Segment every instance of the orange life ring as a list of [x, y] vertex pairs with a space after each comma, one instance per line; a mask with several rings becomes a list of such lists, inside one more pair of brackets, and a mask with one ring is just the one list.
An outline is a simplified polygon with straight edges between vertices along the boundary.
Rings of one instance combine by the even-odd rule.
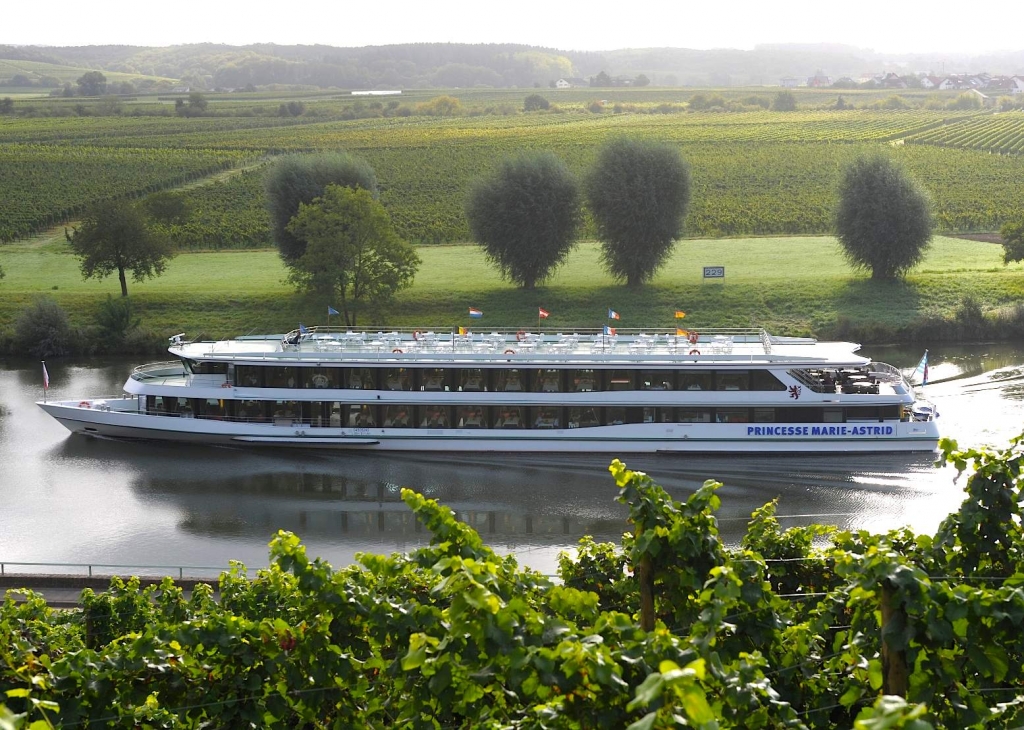
[[526, 333], [521, 330], [516, 333], [516, 338], [518, 342], [522, 342], [525, 338], [526, 337]]
[[504, 353], [505, 354], [516, 354], [515, 350], [511, 349], [506, 349]]
[[701, 354], [699, 350], [695, 349], [691, 349], [689, 353], [691, 355], [699, 355]]
[[395, 348], [391, 351], [394, 353], [401, 354], [403, 354], [403, 350], [399, 348]]
[[80, 408], [91, 408], [91, 403], [88, 401], [82, 401], [78, 404]]
[[699, 340], [699, 335], [695, 332], [690, 332], [688, 336], [688, 341], [692, 344], [697, 344]]
[[419, 341], [419, 340], [421, 336], [421, 332], [417, 330], [418, 331], [414, 331], [412, 336], [415, 341]]

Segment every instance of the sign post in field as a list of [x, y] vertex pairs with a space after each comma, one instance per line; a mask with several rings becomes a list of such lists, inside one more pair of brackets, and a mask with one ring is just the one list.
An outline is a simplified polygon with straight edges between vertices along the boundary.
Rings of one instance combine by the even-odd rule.
[[703, 279], [724, 279], [725, 275], [725, 266], [703, 266]]

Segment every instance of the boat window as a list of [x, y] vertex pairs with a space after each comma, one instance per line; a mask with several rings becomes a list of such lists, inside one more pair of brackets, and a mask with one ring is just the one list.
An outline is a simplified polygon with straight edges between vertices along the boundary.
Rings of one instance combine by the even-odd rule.
[[389, 368], [384, 371], [384, 389], [391, 391], [410, 391], [413, 387], [412, 379], [410, 371], [406, 368]]
[[606, 372], [607, 390], [613, 391], [634, 390], [634, 372], [629, 370], [610, 370]]
[[250, 365], [237, 365], [235, 369], [235, 382], [242, 387], [263, 387], [263, 383], [262, 376], [264, 368]]
[[605, 421], [607, 425], [620, 425], [626, 423], [626, 407], [609, 407], [605, 409]]
[[679, 373], [679, 389], [691, 391], [704, 391], [712, 389], [713, 378], [711, 370], [681, 370]]
[[677, 408], [676, 413], [677, 421], [683, 423], [710, 423], [712, 419], [712, 414], [711, 409], [705, 408]]
[[314, 368], [302, 368], [303, 382], [303, 387], [309, 389], [332, 389], [341, 387], [341, 372], [339, 368], [321, 367]]
[[432, 405], [428, 406], [423, 406], [419, 408], [419, 426], [422, 428], [436, 429], [441, 428], [448, 428], [450, 424], [449, 417], [449, 407], [445, 406]]
[[879, 420], [899, 420], [901, 416], [901, 409], [899, 405], [888, 405], [879, 407]]
[[220, 420], [225, 416], [224, 400], [214, 399], [197, 399], [198, 415], [201, 417]]
[[161, 415], [175, 415], [178, 413], [179, 399], [160, 396], [155, 396], [147, 395], [146, 405], [147, 413]]
[[750, 421], [749, 408], [718, 408], [716, 411], [716, 421], [719, 423], [746, 423]]
[[843, 422], [843, 408], [824, 408], [822, 415], [822, 422], [827, 423], [839, 423]]
[[194, 374], [226, 374], [228, 370], [228, 362], [203, 361], [193, 362], [192, 370]]
[[297, 370], [299, 368], [291, 367], [266, 367], [264, 371], [265, 386], [271, 388], [287, 388], [291, 389], [296, 388], [299, 381]]
[[753, 422], [758, 423], [774, 423], [776, 419], [775, 409], [766, 407], [755, 407], [753, 410]]
[[749, 390], [750, 380], [749, 371], [733, 371], [719, 371], [715, 373], [715, 378], [716, 390], [723, 391], [730, 391]]
[[343, 424], [343, 418], [344, 406], [339, 402], [330, 402], [325, 404], [328, 418], [328, 425], [332, 428], [340, 428]]
[[780, 391], [786, 389], [786, 385], [779, 380], [773, 373], [767, 370], [754, 370], [750, 372], [750, 390], [757, 391]]
[[557, 429], [561, 428], [561, 409], [556, 406], [542, 406], [531, 409], [532, 421], [533, 428], [544, 429]]
[[573, 372], [573, 386], [572, 390], [576, 392], [590, 392], [599, 390], [598, 383], [598, 379], [594, 370], [588, 369], [578, 369]]
[[505, 429], [518, 429], [524, 427], [523, 407], [518, 406], [503, 406], [494, 408], [495, 414], [493, 427]]
[[674, 372], [667, 370], [646, 370], [640, 372], [640, 386], [641, 390], [655, 390], [664, 391], [673, 390]]
[[349, 427], [363, 428], [376, 426], [376, 410], [373, 406], [367, 405], [349, 405], [347, 411], [348, 415], [346, 420]]
[[645, 407], [643, 410], [643, 423], [670, 423], [675, 422], [675, 416], [674, 409], [670, 408], [663, 408]]
[[526, 372], [520, 369], [501, 369], [496, 372], [495, 389], [498, 392], [521, 392], [525, 390]]
[[822, 412], [820, 408], [810, 407], [785, 407], [776, 410], [776, 421], [782, 423], [820, 423], [822, 420]]
[[272, 402], [272, 411], [275, 422], [297, 420], [300, 415], [300, 403], [297, 401], [290, 401], [281, 400]]
[[411, 415], [413, 410], [413, 406], [397, 404], [398, 405], [389, 405], [384, 407], [384, 416], [383, 427], [388, 428], [408, 428], [414, 426]]
[[562, 391], [562, 371], [557, 369], [541, 369], [534, 372], [534, 391], [539, 392], [554, 393]]
[[263, 405], [262, 401], [252, 400], [242, 400], [237, 402], [236, 411], [236, 417], [246, 421], [266, 421]]
[[460, 377], [460, 390], [467, 392], [483, 392], [487, 390], [487, 382], [486, 373], [483, 369], [472, 368], [461, 370]]
[[346, 387], [350, 389], [371, 390], [376, 389], [375, 376], [375, 370], [368, 368], [355, 368], [347, 370]]
[[601, 425], [595, 408], [589, 407], [570, 407], [568, 410], [568, 428], [576, 428], [591, 427]]
[[456, 416], [458, 428], [474, 429], [487, 427], [486, 414], [486, 409], [481, 406], [458, 406]]
[[447, 371], [441, 368], [428, 368], [421, 371], [421, 390], [429, 392], [436, 392], [447, 391], [449, 388], [447, 375]]

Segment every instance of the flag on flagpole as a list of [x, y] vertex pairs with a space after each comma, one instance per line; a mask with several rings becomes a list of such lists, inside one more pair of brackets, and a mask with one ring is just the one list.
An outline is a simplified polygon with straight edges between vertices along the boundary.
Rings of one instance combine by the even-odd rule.
[[465, 327], [459, 326], [458, 329], [458, 333], [460, 336], [464, 336], [469, 334], [470, 333], [469, 329]]
[[618, 320], [620, 319], [620, 314], [616, 311], [608, 308], [608, 315], [607, 315], [609, 319]]
[[539, 308], [538, 313], [538, 318], [543, 319], [545, 319], [549, 317], [550, 313], [546, 310], [542, 308]]
[[690, 334], [687, 330], [676, 327], [676, 334], [677, 336], [686, 337]]
[[329, 316], [334, 315], [338, 315], [339, 311], [333, 308], [332, 306], [328, 305], [327, 310], [327, 315]]
[[604, 335], [615, 335], [616, 333], [616, 329], [605, 325], [604, 328]]
[[469, 317], [474, 318], [482, 318], [483, 314], [481, 310], [475, 308], [469, 307]]
[[929, 368], [928, 365], [928, 350], [926, 349], [922, 358], [918, 364], [912, 376], [913, 379], [920, 379], [920, 385], [928, 385]]
[[301, 323], [299, 323], [299, 330], [300, 334], [307, 334], [308, 332], [307, 328]]
[[675, 313], [675, 317], [676, 319], [680, 319], [685, 318], [686, 314], [685, 312], [680, 310], [676, 310]]
[[44, 390], [48, 390], [49, 386], [49, 378], [46, 366], [43, 360], [42, 366], [43, 380], [43, 384]]

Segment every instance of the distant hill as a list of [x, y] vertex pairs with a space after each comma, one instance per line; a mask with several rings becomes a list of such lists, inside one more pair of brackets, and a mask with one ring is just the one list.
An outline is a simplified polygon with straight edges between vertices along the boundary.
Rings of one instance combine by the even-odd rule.
[[[700, 50], [672, 48], [622, 49], [597, 53], [570, 51], [513, 44], [451, 44], [425, 43], [347, 48], [318, 45], [248, 45], [195, 44], [166, 47], [107, 46], [55, 47], [0, 46], [0, 59], [27, 64], [45, 64], [77, 74], [88, 68], [133, 77], [173, 79], [194, 88], [235, 88], [276, 84], [362, 89], [383, 88], [522, 87], [547, 86], [560, 78], [589, 78], [603, 71], [611, 77], [632, 78], [644, 73], [654, 84], [665, 86], [728, 86], [777, 85], [784, 76], [803, 80], [819, 71], [833, 78], [883, 72], [920, 73], [987, 72], [991, 74], [1024, 74], [1024, 50], [975, 57], [935, 54], [925, 56], [878, 54], [871, 50], [832, 44], [787, 44], [759, 46], [749, 51], [730, 49]], [[68, 81], [68, 74], [47, 74], [39, 67], [38, 73]], [[8, 69], [0, 66], [0, 83], [11, 76]]]

